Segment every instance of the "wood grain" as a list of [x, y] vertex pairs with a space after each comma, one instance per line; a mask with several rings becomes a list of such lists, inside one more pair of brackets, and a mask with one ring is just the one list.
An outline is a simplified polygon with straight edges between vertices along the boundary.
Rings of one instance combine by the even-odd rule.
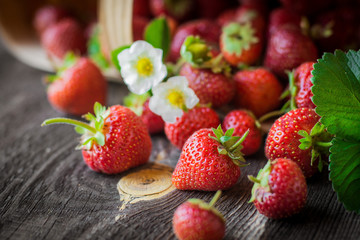
[[[41, 122], [47, 118], [61, 115], [50, 107], [46, 99], [45, 88], [40, 81], [44, 73], [30, 68], [15, 60], [0, 46], [0, 137], [0, 231], [0, 239], [175, 239], [172, 230], [171, 219], [176, 207], [190, 197], [197, 197], [209, 201], [214, 193], [176, 190], [159, 199], [129, 204], [124, 210], [118, 210], [121, 205], [116, 187], [118, 181], [124, 174], [109, 176], [93, 172], [84, 164], [80, 152], [74, 150], [78, 137], [71, 127], [63, 126], [40, 127]], [[236, 186], [224, 192], [217, 205], [227, 220], [226, 227], [226, 239], [360, 239], [360, 216], [345, 211], [342, 205], [338, 202], [329, 182], [326, 171], [313, 177], [308, 181], [309, 189], [309, 197], [305, 209], [298, 215], [288, 219], [277, 221], [268, 219], [257, 213], [253, 205], [248, 203], [252, 184], [247, 180], [246, 175], [255, 173], [266, 163], [262, 151], [256, 155], [249, 158], [250, 166], [242, 169], [242, 176]], [[160, 134], [152, 138], [154, 147], [151, 160], [174, 167], [180, 153]], [[109, 83], [109, 104], [120, 104], [127, 91], [123, 85]]]

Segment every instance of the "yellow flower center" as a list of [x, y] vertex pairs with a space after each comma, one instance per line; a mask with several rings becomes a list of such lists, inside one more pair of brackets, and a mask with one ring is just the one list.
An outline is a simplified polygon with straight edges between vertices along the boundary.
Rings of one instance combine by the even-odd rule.
[[151, 75], [153, 72], [153, 65], [150, 59], [146, 57], [143, 57], [138, 60], [136, 64], [136, 68], [139, 75], [143, 77], [147, 77]]
[[182, 109], [183, 108], [185, 107], [185, 101], [184, 96], [182, 92], [175, 89], [171, 90], [169, 90], [169, 92], [167, 96], [168, 101], [174, 106], [175, 106]]

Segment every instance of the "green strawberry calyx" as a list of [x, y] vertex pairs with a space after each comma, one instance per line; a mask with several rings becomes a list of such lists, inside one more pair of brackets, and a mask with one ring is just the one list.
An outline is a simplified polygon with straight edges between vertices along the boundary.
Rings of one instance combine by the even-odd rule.
[[53, 118], [45, 120], [41, 125], [42, 126], [53, 124], [69, 124], [75, 126], [75, 131], [82, 135], [80, 143], [77, 147], [77, 149], [81, 149], [90, 150], [93, 144], [95, 143], [101, 146], [105, 146], [105, 136], [103, 132], [103, 128], [105, 120], [111, 112], [99, 103], [97, 101], [94, 105], [94, 111], [95, 115], [89, 113], [83, 116], [87, 120], [91, 122], [88, 124], [77, 120], [65, 118]]
[[71, 67], [75, 65], [79, 58], [80, 57], [76, 56], [73, 52], [67, 52], [63, 60], [62, 65], [58, 68], [56, 70], [56, 74], [54, 75], [49, 75], [45, 77], [45, 83], [50, 84], [61, 78], [66, 70]]
[[124, 99], [124, 105], [129, 108], [139, 116], [141, 116], [143, 111], [143, 106], [146, 101], [150, 98], [150, 94], [151, 93], [147, 92], [145, 94], [139, 95], [132, 93], [128, 94]]
[[254, 182], [254, 185], [252, 189], [252, 195], [250, 201], [249, 199], [249, 203], [255, 201], [255, 199], [260, 202], [261, 202], [263, 197], [265, 193], [269, 193], [271, 190], [269, 184], [269, 177], [271, 172], [271, 168], [272, 164], [269, 160], [266, 165], [259, 171], [257, 176], [256, 178], [253, 176], [249, 175], [248, 177], [250, 181]]
[[330, 153], [329, 149], [332, 145], [331, 141], [332, 139], [332, 135], [326, 131], [326, 129], [324, 125], [319, 122], [313, 126], [313, 127], [310, 132], [310, 134], [304, 130], [300, 130], [299, 129], [298, 134], [303, 137], [298, 141], [300, 141], [299, 148], [302, 150], [306, 150], [310, 148], [313, 150], [311, 150], [312, 156], [311, 161], [311, 165], [316, 161], [314, 160], [319, 159], [319, 163], [318, 165], [319, 171], [322, 171], [323, 165], [327, 163], [326, 162], [322, 160], [321, 156], [324, 155], [328, 156]]
[[231, 68], [226, 62], [221, 54], [219, 54], [215, 58], [211, 52], [211, 49], [206, 42], [199, 37], [190, 35], [186, 38], [181, 47], [180, 53], [183, 61], [188, 63], [192, 66], [196, 68], [209, 69], [215, 73], [219, 73], [223, 72], [226, 76], [230, 76], [231, 72]]
[[200, 199], [188, 199], [187, 202], [188, 202], [199, 207], [199, 208], [210, 211], [219, 217], [225, 222], [225, 218], [223, 216], [214, 206], [218, 199], [219, 199], [221, 195], [221, 191], [219, 189], [215, 194], [211, 201], [208, 203], [207, 203]]
[[239, 56], [242, 54], [243, 50], [249, 50], [252, 45], [258, 43], [259, 39], [255, 35], [256, 30], [252, 27], [250, 22], [242, 23], [244, 24], [234, 22], [229, 24], [223, 28], [223, 32], [221, 36], [223, 44], [224, 44], [224, 49], [230, 54], [236, 54], [234, 55]]
[[246, 162], [244, 158], [244, 154], [241, 151], [243, 147], [242, 144], [243, 142], [246, 138], [249, 133], [248, 129], [241, 137], [239, 136], [232, 136], [234, 132], [234, 128], [230, 128], [224, 133], [221, 127], [221, 125], [219, 125], [217, 129], [213, 128], [212, 129], [212, 130], [215, 135], [215, 137], [209, 134], [209, 137], [214, 140], [220, 143], [220, 145], [218, 148], [218, 153], [220, 154], [229, 156], [232, 160], [234, 164], [240, 167], [243, 167], [249, 165], [247, 164], [243, 164]]

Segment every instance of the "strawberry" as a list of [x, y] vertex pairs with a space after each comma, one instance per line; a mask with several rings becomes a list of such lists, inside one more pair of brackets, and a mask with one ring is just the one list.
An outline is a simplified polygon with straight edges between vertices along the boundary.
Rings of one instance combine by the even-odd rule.
[[300, 0], [302, 1], [294, 0], [280, 0], [280, 1], [284, 7], [300, 14], [307, 15], [313, 14], [324, 9], [328, 8], [332, 3], [332, 1], [326, 0], [315, 0], [317, 1], [309, 0]]
[[269, 19], [268, 32], [268, 36], [269, 36], [276, 31], [276, 29], [280, 28], [286, 25], [292, 25], [292, 26], [300, 28], [301, 20], [302, 20], [302, 16], [288, 9], [284, 8], [278, 8], [273, 10], [270, 14]]
[[52, 106], [56, 109], [63, 112], [75, 115], [81, 115], [92, 111], [95, 101], [105, 105], [107, 93], [107, 83], [100, 70], [92, 61], [87, 58], [83, 58], [77, 59], [74, 55], [68, 54], [65, 60], [65, 66], [54, 76], [47, 77], [48, 86], [47, 93], [48, 99]]
[[164, 124], [165, 124], [161, 116], [158, 115], [152, 112], [149, 107], [149, 102], [150, 94], [146, 93], [142, 95], [138, 95], [131, 93], [129, 95], [124, 98], [124, 105], [134, 111], [140, 117], [147, 127], [150, 134], [154, 134], [162, 132], [164, 129]]
[[48, 54], [51, 59], [63, 59], [63, 58], [67, 52], [71, 51], [81, 55], [86, 52], [86, 42], [84, 34], [82, 29], [78, 23], [74, 19], [66, 18], [57, 23], [52, 25], [43, 32], [41, 36], [41, 42]]
[[297, 164], [290, 160], [285, 158], [278, 158], [273, 161], [268, 161], [264, 168], [260, 170], [256, 178], [249, 176], [249, 179], [255, 183], [252, 189], [252, 196], [249, 202], [253, 202], [258, 211], [269, 218], [278, 219], [289, 217], [299, 212], [305, 205], [307, 197], [307, 186], [305, 178], [301, 170], [297, 165]]
[[315, 64], [315, 62], [305, 62], [298, 67], [296, 68], [294, 76], [295, 80], [295, 83], [298, 90], [295, 99], [297, 108], [310, 108], [314, 109], [316, 107], [312, 101], [313, 94], [311, 90], [311, 89], [313, 85], [311, 81], [311, 79], [313, 76], [311, 72], [313, 69], [313, 64]]
[[211, 104], [212, 107], [216, 108], [226, 104], [230, 102], [234, 96], [235, 92], [233, 79], [228, 77], [222, 73], [215, 73], [211, 70], [192, 67], [189, 63], [183, 65], [180, 71], [180, 75], [184, 76], [188, 79], [189, 83], [189, 87], [194, 90], [199, 99], [201, 104]]
[[69, 15], [67, 11], [61, 7], [57, 6], [50, 5], [46, 5], [36, 10], [33, 20], [33, 25], [38, 34], [40, 34], [46, 30], [46, 29], [52, 25], [57, 23]]
[[245, 155], [250, 155], [256, 153], [259, 149], [261, 145], [262, 141], [262, 136], [260, 128], [260, 123], [256, 119], [254, 115], [250, 112], [245, 110], [233, 110], [226, 115], [222, 123], [222, 128], [225, 133], [229, 129], [234, 128], [234, 135], [239, 136], [243, 135], [249, 129], [249, 133], [242, 145], [243, 145], [242, 153]]
[[280, 102], [280, 98], [282, 91], [282, 86], [277, 78], [269, 71], [263, 68], [256, 68], [258, 69], [238, 71], [234, 76], [234, 79], [236, 84], [235, 105], [238, 107], [248, 109], [254, 113], [258, 117], [275, 109], [279, 106]]
[[237, 11], [237, 9], [229, 9], [224, 11], [217, 17], [217, 19], [216, 20], [219, 25], [223, 27], [227, 24], [234, 21]]
[[148, 161], [151, 151], [152, 143], [146, 127], [140, 118], [134, 112], [127, 108], [119, 105], [112, 106], [108, 109], [95, 102], [94, 108], [95, 116], [89, 113], [84, 116], [91, 123], [89, 124], [75, 120], [64, 118], [57, 118], [45, 120], [42, 125], [46, 125], [56, 123], [62, 123], [71, 124], [76, 126], [75, 130], [82, 135], [81, 139], [81, 143], [79, 147], [82, 151], [83, 158], [85, 162], [92, 170], [109, 174], [116, 174], [145, 163]]
[[286, 77], [285, 70], [291, 70], [297, 67], [304, 62], [309, 61], [316, 61], [317, 57], [317, 50], [314, 44], [311, 39], [303, 34], [299, 28], [291, 25], [287, 25], [283, 27], [278, 28], [274, 31], [270, 37], [268, 45], [264, 62], [265, 67], [269, 68], [274, 73], [281, 77]]
[[213, 207], [215, 203], [218, 199], [220, 197], [221, 191], [218, 191], [213, 198], [209, 204], [199, 199], [190, 199], [184, 203], [179, 206], [176, 210], [174, 214], [172, 222], [174, 231], [176, 236], [179, 240], [197, 240], [201, 239], [216, 240], [220, 240], [224, 238], [225, 232], [225, 221], [223, 216], [217, 209]]
[[220, 39], [220, 48], [223, 55], [227, 62], [234, 66], [238, 66], [242, 64], [250, 65], [256, 62], [259, 58], [261, 54], [263, 45], [263, 35], [265, 23], [263, 17], [254, 9], [248, 7], [242, 6], [237, 10], [235, 15], [233, 21], [227, 24], [223, 27], [222, 32]]
[[198, 36], [205, 40], [205, 41], [211, 45], [218, 46], [219, 39], [221, 32], [221, 27], [214, 21], [202, 19], [198, 20], [190, 21], [186, 23], [179, 26], [172, 40], [170, 49], [169, 58], [170, 61], [176, 62], [180, 56], [180, 50], [183, 43], [186, 38], [191, 35]]
[[153, 15], [156, 16], [166, 15], [171, 17], [178, 21], [182, 21], [188, 19], [192, 14], [194, 10], [194, 1], [192, 0], [180, 0], [182, 1], [176, 0], [150, 0], [150, 9]]
[[290, 111], [275, 121], [270, 130], [266, 139], [265, 152], [266, 157], [271, 161], [277, 158], [287, 158], [297, 163], [304, 173], [305, 177], [310, 177], [318, 171], [318, 167], [321, 170], [323, 162], [321, 160], [321, 154], [328, 154], [329, 143], [331, 136], [325, 131], [324, 126], [319, 123], [320, 118], [313, 109], [305, 108], [299, 108]]
[[182, 148], [186, 140], [196, 131], [203, 128], [209, 128], [219, 126], [220, 122], [219, 118], [216, 112], [210, 108], [206, 107], [196, 107], [185, 112], [175, 123], [165, 123], [165, 133], [167, 137], [173, 145], [180, 149]]
[[184, 145], [178, 162], [172, 176], [172, 183], [177, 189], [184, 190], [194, 190], [211, 191], [228, 189], [229, 188], [236, 184], [241, 174], [240, 167], [245, 165], [240, 162], [245, 162], [245, 161], [241, 152], [242, 146], [241, 144], [249, 133], [247, 131], [242, 137], [232, 136], [234, 129], [229, 129], [225, 134], [222, 130], [220, 124], [217, 129], [204, 128], [197, 131], [188, 139]]

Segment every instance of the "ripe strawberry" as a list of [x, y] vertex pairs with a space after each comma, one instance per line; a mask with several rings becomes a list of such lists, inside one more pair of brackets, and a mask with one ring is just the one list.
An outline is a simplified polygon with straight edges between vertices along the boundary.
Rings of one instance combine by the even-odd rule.
[[149, 108], [149, 102], [150, 94], [146, 93], [142, 95], [138, 95], [131, 93], [129, 95], [125, 97], [124, 101], [124, 105], [134, 111], [140, 117], [147, 127], [150, 134], [154, 134], [162, 132], [164, 129], [164, 124], [165, 124], [161, 116], [158, 115], [152, 112]]
[[332, 3], [332, 1], [326, 0], [315, 0], [317, 1], [309, 0], [304, 0], [300, 1], [296, 0], [280, 0], [280, 1], [284, 7], [292, 11], [296, 12], [300, 14], [307, 15], [313, 14], [324, 9], [327, 9]]
[[307, 62], [302, 64], [297, 68], [296, 68], [294, 76], [295, 84], [298, 90], [295, 99], [297, 108], [310, 108], [314, 109], [316, 107], [312, 101], [312, 98], [313, 94], [311, 90], [312, 85], [311, 79], [313, 76], [311, 72], [313, 69], [313, 64], [316, 62]]
[[304, 173], [305, 177], [310, 177], [318, 171], [318, 163], [320, 169], [322, 168], [321, 153], [327, 154], [330, 144], [329, 142], [331, 138], [328, 133], [324, 130], [324, 126], [319, 123], [320, 118], [313, 109], [305, 108], [299, 108], [290, 111], [275, 121], [268, 134], [265, 147], [265, 155], [271, 161], [277, 158], [287, 158], [297, 163]]
[[156, 16], [166, 15], [171, 17], [178, 21], [182, 21], [188, 19], [192, 14], [194, 10], [194, 1], [190, 0], [180, 0], [182, 1], [174, 0], [150, 0], [150, 9], [153, 15]]
[[221, 27], [223, 27], [227, 24], [234, 21], [237, 11], [237, 9], [229, 9], [224, 11], [217, 17], [216, 21]]
[[48, 5], [46, 5], [36, 10], [33, 20], [33, 25], [38, 34], [40, 34], [44, 31], [50, 26], [57, 23], [69, 15], [67, 11], [64, 9], [58, 6]]
[[56, 76], [51, 76], [47, 78], [49, 85], [47, 91], [48, 100], [55, 109], [67, 113], [75, 115], [81, 115], [92, 111], [95, 101], [105, 105], [107, 93], [107, 83], [100, 70], [92, 61], [87, 58], [82, 58], [78, 59], [74, 56], [69, 54], [65, 60], [65, 67], [58, 72]]
[[286, 25], [292, 25], [292, 26], [300, 28], [301, 20], [302, 20], [302, 16], [288, 9], [284, 8], [278, 8], [273, 10], [270, 14], [269, 18], [268, 33], [268, 37], [278, 29]]
[[229, 4], [229, 1], [208, 0], [207, 0], [196, 0], [196, 11], [200, 18], [212, 19], [215, 18], [227, 8]]
[[221, 34], [221, 27], [214, 21], [202, 19], [203, 20], [198, 20], [190, 21], [186, 23], [179, 26], [175, 34], [171, 43], [170, 51], [169, 56], [169, 60], [174, 62], [177, 61], [180, 56], [180, 50], [183, 43], [186, 38], [191, 35], [200, 37], [204, 40], [211, 45], [218, 46], [219, 38]]
[[235, 105], [240, 108], [244, 108], [252, 111], [257, 118], [275, 109], [279, 106], [280, 102], [280, 98], [282, 91], [282, 86], [276, 77], [269, 71], [263, 68], [259, 68], [252, 70], [247, 70], [239, 71], [234, 75], [234, 79], [236, 84]]
[[109, 174], [116, 174], [145, 163], [148, 161], [151, 151], [152, 143], [146, 127], [139, 117], [132, 111], [125, 107], [118, 105], [113, 106], [107, 109], [97, 102], [94, 106], [95, 116], [90, 113], [84, 116], [91, 123], [89, 124], [75, 120], [63, 118], [46, 119], [42, 125], [46, 125], [54, 123], [64, 123], [71, 124], [76, 126], [75, 130], [82, 135], [80, 147], [85, 162], [92, 170]]
[[249, 179], [255, 183], [252, 189], [252, 197], [250, 202], [254, 202], [255, 206], [260, 213], [270, 218], [276, 219], [285, 218], [297, 213], [303, 208], [306, 202], [307, 194], [307, 186], [305, 178], [301, 170], [297, 165], [297, 164], [290, 160], [285, 158], [279, 158], [272, 161], [268, 161], [264, 168], [259, 171], [257, 178], [249, 176]]
[[230, 78], [221, 73], [215, 73], [208, 69], [193, 68], [190, 64], [186, 63], [183, 66], [180, 71], [180, 75], [184, 76], [188, 79], [189, 83], [189, 87], [194, 90], [199, 99], [201, 104], [208, 104], [210, 103], [212, 107], [216, 108], [226, 104], [230, 102], [234, 96], [235, 92], [233, 79]]
[[270, 37], [268, 45], [264, 62], [265, 67], [269, 68], [274, 73], [281, 77], [286, 77], [285, 70], [291, 70], [297, 67], [304, 62], [309, 61], [316, 61], [317, 57], [317, 50], [314, 44], [310, 38], [302, 34], [301, 30], [297, 27], [290, 25], [282, 27], [275, 30]]
[[244, 110], [233, 110], [226, 115], [222, 123], [222, 128], [225, 133], [229, 129], [234, 128], [234, 135], [239, 136], [243, 135], [249, 129], [249, 133], [242, 145], [243, 145], [242, 153], [245, 155], [250, 155], [256, 153], [259, 149], [261, 145], [262, 141], [262, 137], [259, 123], [251, 112]]
[[240, 163], [245, 161], [241, 152], [242, 146], [241, 144], [249, 133], [247, 131], [241, 138], [237, 136], [232, 136], [233, 129], [228, 130], [225, 134], [222, 130], [220, 125], [217, 129], [204, 128], [197, 131], [188, 139], [184, 145], [178, 162], [172, 176], [172, 183], [177, 189], [184, 190], [194, 190], [211, 191], [227, 189], [235, 185], [241, 174], [240, 167], [245, 165]]
[[188, 138], [196, 131], [203, 128], [209, 128], [219, 126], [220, 122], [219, 118], [216, 112], [210, 108], [206, 107], [196, 107], [185, 112], [175, 123], [165, 123], [165, 133], [170, 142], [179, 149], [181, 149]]
[[220, 240], [224, 238], [225, 232], [225, 221], [223, 216], [217, 209], [213, 207], [215, 203], [218, 199], [222, 191], [218, 191], [213, 198], [209, 204], [199, 199], [190, 199], [184, 203], [179, 206], [176, 210], [173, 217], [173, 228], [177, 238], [180, 240], [197, 240], [201, 239], [216, 240]]
[[57, 23], [52, 25], [43, 32], [41, 36], [41, 42], [48, 54], [51, 59], [62, 59], [67, 52], [71, 51], [76, 53], [80, 55], [86, 53], [86, 42], [84, 34], [82, 29], [78, 23], [74, 19], [66, 18]]

